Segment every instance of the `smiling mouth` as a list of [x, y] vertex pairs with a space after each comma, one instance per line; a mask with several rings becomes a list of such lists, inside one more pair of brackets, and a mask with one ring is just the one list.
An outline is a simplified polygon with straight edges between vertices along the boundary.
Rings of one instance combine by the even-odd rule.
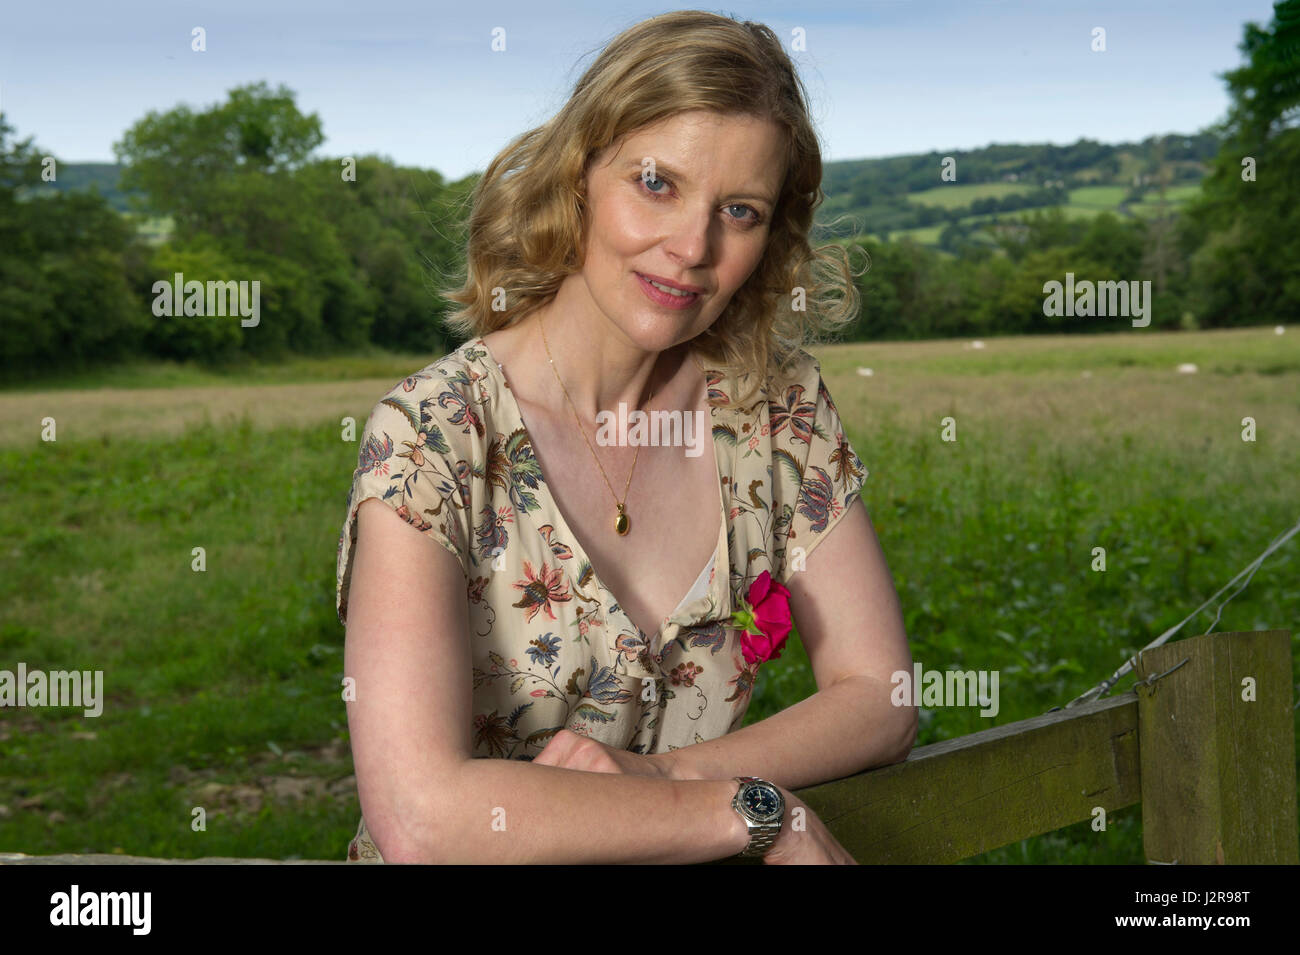
[[685, 299], [696, 297], [701, 293], [682, 290], [659, 282], [641, 273], [636, 273], [641, 278], [658, 290], [666, 294]]

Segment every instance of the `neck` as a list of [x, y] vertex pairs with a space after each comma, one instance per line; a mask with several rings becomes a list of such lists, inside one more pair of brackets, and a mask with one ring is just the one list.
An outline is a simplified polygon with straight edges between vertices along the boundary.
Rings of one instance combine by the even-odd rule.
[[540, 356], [536, 394], [552, 394], [551, 409], [567, 414], [570, 400], [581, 420], [593, 423], [601, 410], [617, 412], [620, 403], [626, 405], [629, 411], [660, 403], [651, 396], [665, 397], [665, 388], [689, 358], [687, 344], [675, 344], [662, 351], [647, 351], [631, 341], [602, 316], [593, 322], [580, 308], [569, 311], [553, 308], [558, 298], [525, 319], [524, 339], [529, 342], [527, 352]]

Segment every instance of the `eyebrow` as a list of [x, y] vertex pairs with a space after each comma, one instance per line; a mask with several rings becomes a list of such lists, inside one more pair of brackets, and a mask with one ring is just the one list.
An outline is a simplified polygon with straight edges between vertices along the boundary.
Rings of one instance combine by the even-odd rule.
[[[656, 176], [661, 174], [678, 183], [689, 185], [690, 179], [671, 166], [656, 160], [654, 166]], [[732, 201], [738, 199], [745, 199], [761, 201], [771, 206], [775, 206], [775, 200], [765, 195], [758, 193], [750, 194], [733, 194], [729, 196], [723, 197], [723, 201]], [[635, 159], [630, 159], [624, 164], [625, 168], [642, 167], [642, 161]]]

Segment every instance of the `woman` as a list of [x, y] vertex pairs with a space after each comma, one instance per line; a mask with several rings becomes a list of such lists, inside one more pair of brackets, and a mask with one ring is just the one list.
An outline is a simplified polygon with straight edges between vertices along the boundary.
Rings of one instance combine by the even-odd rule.
[[[806, 244], [821, 177], [820, 153], [793, 66], [768, 28], [699, 12], [676, 12], [642, 22], [615, 38], [588, 71], [557, 118], [518, 139], [488, 167], [474, 195], [465, 286], [447, 297], [463, 306], [451, 322], [469, 341], [392, 389], [369, 416], [338, 554], [338, 611], [345, 626], [348, 712], [363, 818], [348, 853], [353, 861], [528, 862], [701, 862], [746, 852], [773, 862], [853, 862], [792, 789], [906, 758], [916, 734], [915, 710], [890, 705], [890, 674], [912, 668], [895, 589], [857, 492], [867, 473], [847, 440], [817, 363], [797, 344], [848, 320], [858, 304], [844, 257]], [[739, 730], [763, 659], [731, 619], [773, 581], [788, 586], [791, 609], [812, 664], [819, 692], [784, 712]], [[601, 425], [622, 406], [683, 425], [658, 437]]]

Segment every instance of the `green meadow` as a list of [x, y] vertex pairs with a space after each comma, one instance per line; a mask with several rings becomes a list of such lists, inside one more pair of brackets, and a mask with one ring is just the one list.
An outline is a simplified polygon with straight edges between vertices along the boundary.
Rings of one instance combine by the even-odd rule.
[[945, 209], [955, 209], [964, 208], [976, 200], [992, 198], [1001, 199], [1011, 195], [1027, 194], [1034, 191], [1034, 187], [1028, 183], [989, 182], [972, 184], [952, 183], [908, 194], [908, 201], [921, 205], [934, 206]]
[[[0, 668], [104, 670], [103, 716], [83, 719], [80, 709], [38, 708], [0, 710], [0, 853], [108, 852], [181, 858], [208, 856], [342, 859], [359, 814], [341, 687], [343, 632], [334, 613], [336, 544], [358, 445], [340, 438], [340, 417], [363, 418], [390, 384], [438, 357], [378, 354], [213, 372], [185, 365], [151, 365], [0, 392]], [[1300, 327], [1278, 335], [1271, 328], [1016, 338], [827, 346], [815, 349], [852, 443], [869, 471], [862, 495], [900, 592], [912, 653], [926, 667], [998, 670], [1001, 709], [992, 719], [972, 708], [923, 710], [919, 745], [1042, 714], [1086, 691], [1225, 584], [1300, 516]], [[1299, 628], [1299, 536], [1273, 555], [1219, 617], [1203, 611], [1180, 632]], [[989, 852], [971, 863], [1142, 863], [1140, 810], [1113, 813], [1103, 834], [1084, 824]], [[815, 692], [805, 653], [796, 646], [762, 671], [748, 719], [759, 720]], [[207, 807], [207, 831], [191, 830], [191, 808]], [[57, 421], [57, 441], [39, 440], [45, 417]], [[205, 548], [206, 570], [192, 569], [195, 547]], [[1254, 441], [1242, 440], [1244, 418], [1253, 419]], [[1093, 569], [1097, 547], [1105, 549], [1105, 570]]]
[[[1167, 189], [1163, 206], [1157, 190], [1151, 189], [1142, 201], [1124, 203], [1127, 188], [1116, 185], [1084, 186], [1071, 189], [1067, 203], [1058, 206], [1063, 216], [1069, 221], [1090, 220], [1107, 211], [1119, 216], [1157, 217], [1173, 212], [1199, 195], [1200, 185], [1171, 186]], [[908, 202], [950, 210], [963, 209], [978, 200], [1030, 193], [1034, 187], [1028, 183], [995, 182], [972, 184], [950, 184], [909, 194]], [[894, 239], [909, 238], [920, 245], [936, 247], [948, 222], [913, 228], [893, 230], [889, 235]], [[960, 224], [967, 226], [988, 222], [1014, 223], [1038, 210], [1020, 210], [1011, 212], [974, 214], [961, 217]]]

